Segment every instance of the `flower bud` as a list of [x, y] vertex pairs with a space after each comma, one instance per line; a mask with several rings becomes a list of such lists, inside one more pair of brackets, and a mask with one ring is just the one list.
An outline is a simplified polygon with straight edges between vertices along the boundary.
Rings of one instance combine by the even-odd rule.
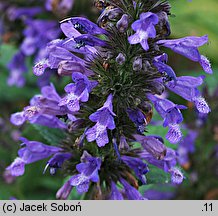
[[119, 31], [119, 32], [124, 33], [128, 27], [129, 22], [128, 21], [128, 15], [127, 14], [123, 14], [121, 18], [117, 23], [116, 26]]
[[122, 53], [118, 53], [120, 54], [116, 57], [116, 62], [121, 65], [125, 62], [125, 57]]
[[136, 71], [140, 71], [142, 68], [142, 58], [140, 57], [136, 57], [133, 63], [133, 70]]

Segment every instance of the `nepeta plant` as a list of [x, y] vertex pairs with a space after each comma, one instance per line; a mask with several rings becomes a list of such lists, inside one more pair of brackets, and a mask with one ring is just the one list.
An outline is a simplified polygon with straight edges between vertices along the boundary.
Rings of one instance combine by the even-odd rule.
[[[138, 190], [139, 185], [146, 184], [146, 173], [153, 171], [149, 167], [155, 166], [170, 174], [172, 183], [179, 184], [183, 181], [184, 177], [181, 171], [176, 167], [178, 156], [175, 150], [166, 147], [162, 138], [158, 135], [148, 135], [146, 128], [152, 118], [153, 106], [163, 119], [163, 127], [168, 127], [167, 140], [172, 143], [178, 143], [183, 136], [179, 125], [183, 120], [181, 110], [187, 107], [175, 104], [169, 100], [160, 97], [165, 91], [169, 90], [194, 103], [200, 113], [209, 113], [210, 109], [197, 87], [203, 83], [203, 76], [196, 77], [186, 76], [177, 77], [174, 71], [167, 63], [167, 54], [162, 51], [161, 47], [166, 47], [194, 61], [199, 62], [207, 73], [212, 73], [209, 61], [199, 53], [198, 47], [208, 42], [207, 36], [197, 37], [193, 36], [175, 40], [167, 39], [170, 34], [170, 25], [168, 19], [170, 8], [168, 1], [151, 0], [141, 1], [124, 0], [118, 1], [109, 1], [95, 1], [95, 6], [103, 11], [95, 24], [86, 18], [74, 17], [61, 21], [60, 27], [67, 38], [51, 41], [47, 46], [48, 58], [37, 63], [33, 68], [34, 75], [40, 76], [45, 73], [47, 68], [55, 70], [61, 76], [72, 76], [72, 82], [65, 87], [65, 93], [62, 97], [57, 93], [53, 85], [43, 87], [40, 94], [32, 98], [29, 106], [25, 107], [23, 111], [12, 115], [11, 122], [16, 125], [22, 125], [26, 120], [31, 123], [59, 129], [59, 133], [64, 134], [65, 138], [59, 142], [59, 146], [49, 146], [42, 143], [22, 138], [23, 143], [14, 162], [7, 168], [13, 175], [18, 176], [22, 175], [27, 164], [49, 157], [46, 168], [50, 168], [50, 173], [54, 174], [60, 167], [70, 177], [57, 193], [57, 198], [66, 199], [74, 186], [79, 193], [86, 193], [87, 199], [146, 199]], [[137, 141], [141, 146], [134, 145]]]

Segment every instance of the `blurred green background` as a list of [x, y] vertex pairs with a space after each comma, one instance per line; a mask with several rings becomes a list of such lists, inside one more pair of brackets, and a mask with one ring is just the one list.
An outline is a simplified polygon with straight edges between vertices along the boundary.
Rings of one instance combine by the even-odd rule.
[[[31, 59], [29, 59], [29, 73], [27, 73], [27, 84], [24, 88], [8, 87], [6, 81], [8, 74], [6, 67], [7, 63], [16, 51], [16, 47], [10, 44], [6, 44], [0, 46], [0, 111], [0, 199], [9, 199], [13, 197], [20, 199], [55, 199], [56, 192], [63, 183], [63, 178], [60, 172], [55, 176], [50, 176], [49, 173], [42, 174], [46, 161], [42, 161], [26, 166], [26, 170], [25, 175], [16, 179], [10, 178], [4, 174], [5, 167], [9, 165], [16, 157], [19, 144], [17, 137], [20, 133], [30, 139], [43, 140], [42, 134], [35, 128], [27, 124], [19, 128], [12, 126], [9, 121], [10, 114], [22, 109], [22, 107], [28, 104], [28, 101], [35, 93], [40, 93], [35, 84], [36, 79], [31, 72]], [[201, 36], [208, 33], [210, 43], [200, 48], [202, 54], [206, 55], [211, 61], [214, 71], [214, 75], [206, 75], [206, 82], [209, 88], [210, 93], [214, 91], [218, 85], [218, 59], [217, 55], [218, 41], [218, 0], [194, 0], [190, 1], [186, 0], [170, 0], [172, 7], [170, 19], [172, 33], [171, 38], [178, 38], [191, 35]], [[217, 171], [217, 161], [215, 161], [215, 167], [208, 163], [214, 150], [215, 143], [213, 131], [210, 130], [210, 124], [216, 124], [209, 119], [214, 119], [218, 114], [214, 111], [209, 118], [208, 125], [201, 129], [201, 135], [197, 142], [197, 150], [195, 154], [192, 158], [193, 163], [190, 168], [184, 171], [187, 177], [183, 185], [177, 188], [169, 188], [170, 191], [174, 191], [176, 195], [173, 199], [205, 199], [209, 198], [217, 199], [218, 181], [217, 175], [210, 174]], [[181, 56], [171, 53], [167, 51], [170, 57], [168, 62], [174, 69], [178, 75], [192, 75], [196, 76], [204, 73], [198, 63], [193, 63]], [[158, 134], [164, 137], [167, 131], [159, 126], [154, 128], [151, 127], [149, 132]], [[187, 120], [186, 124], [191, 124], [193, 114], [191, 110], [184, 113]], [[197, 183], [190, 182], [190, 177], [194, 169], [198, 174], [198, 178]], [[161, 183], [167, 178], [164, 174], [158, 177]], [[181, 98], [174, 98], [176, 103], [185, 103]], [[143, 189], [153, 189], [157, 186], [149, 185]], [[71, 198], [80, 198], [73, 192]], [[217, 108], [218, 98], [213, 107]], [[58, 86], [61, 88], [62, 84]]]

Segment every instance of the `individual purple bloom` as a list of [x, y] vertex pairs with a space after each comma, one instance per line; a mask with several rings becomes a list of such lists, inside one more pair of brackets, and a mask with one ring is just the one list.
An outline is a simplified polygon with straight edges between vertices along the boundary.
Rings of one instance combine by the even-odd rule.
[[166, 84], [167, 88], [171, 91], [179, 95], [185, 99], [191, 102], [195, 102], [194, 103], [198, 111], [202, 113], [209, 113], [210, 111], [210, 109], [204, 98], [203, 98], [197, 88], [197, 87], [203, 83], [203, 78], [202, 76], [198, 77], [184, 76], [180, 76], [182, 77], [177, 77], [177, 82], [175, 83], [171, 81]]
[[205, 56], [201, 55], [198, 49], [198, 48], [208, 42], [208, 37], [209, 36], [205, 35], [201, 37], [192, 36], [186, 37], [180, 39], [166, 40], [160, 40], [156, 43], [158, 44], [171, 49], [175, 52], [180, 54], [192, 60], [193, 61], [199, 62], [203, 68], [205, 72], [211, 74], [212, 72], [212, 70], [210, 64], [208, 60]]
[[[85, 45], [84, 43], [82, 46], [77, 43], [74, 38], [66, 38], [61, 42], [59, 46], [66, 49], [71, 52], [78, 54], [82, 54], [84, 56], [84, 60], [89, 62], [91, 60], [96, 58], [98, 52], [96, 48], [87, 44]], [[78, 36], [77, 37], [81, 36], [81, 34]], [[86, 46], [83, 46], [84, 45]]]
[[83, 17], [72, 17], [74, 18], [69, 18], [62, 21], [61, 20], [61, 24], [67, 22], [68, 22], [72, 23], [73, 27], [78, 31], [82, 33], [94, 35], [103, 34], [107, 34], [107, 31], [99, 27], [94, 23], [87, 19]]
[[122, 65], [125, 61], [126, 60], [125, 56], [121, 53], [120, 52], [116, 58], [116, 62], [120, 65]]
[[61, 47], [62, 46], [62, 42], [60, 41], [52, 41], [52, 42], [48, 44], [47, 48], [48, 56], [48, 62], [50, 66], [51, 70], [52, 69], [58, 68], [60, 63], [63, 61], [74, 61], [84, 66], [85, 66], [85, 61], [82, 59], [78, 57], [66, 49]]
[[25, 138], [20, 138], [23, 143], [21, 144], [22, 148], [18, 151], [18, 155], [19, 157], [15, 159], [15, 161], [6, 169], [10, 171], [12, 175], [17, 176], [23, 175], [25, 170], [25, 165], [28, 164], [44, 159], [62, 150], [61, 148], [50, 146], [48, 146], [42, 143], [35, 141], [30, 141]]
[[172, 124], [179, 124], [183, 121], [183, 117], [181, 112], [180, 109], [186, 109], [186, 107], [182, 105], [179, 105], [175, 104], [169, 100], [167, 99], [163, 99], [151, 94], [146, 94], [150, 101], [151, 100], [155, 107], [155, 108], [160, 115], [164, 120], [163, 125], [164, 127], [168, 126]]
[[71, 112], [66, 108], [68, 107], [61, 106], [63, 107], [58, 106], [58, 104], [61, 99], [59, 95], [57, 93], [53, 85], [49, 85], [51, 86], [46, 86], [41, 89], [42, 95], [37, 95], [33, 97], [30, 101], [30, 105], [24, 108], [25, 109], [21, 112], [16, 113], [11, 115], [11, 119], [10, 119], [13, 124], [18, 126], [23, 124], [26, 120], [30, 121], [30, 123], [34, 124], [38, 124], [55, 128], [66, 128], [66, 124], [57, 118], [56, 115], [65, 115]]
[[77, 44], [77, 48], [80, 49], [82, 47], [87, 45], [92, 47], [97, 46], [102, 47], [106, 47], [108, 46], [107, 42], [100, 39], [94, 36], [88, 34], [84, 34], [82, 35], [74, 38], [74, 39]]
[[19, 112], [12, 114], [10, 119], [11, 123], [17, 126], [19, 126], [23, 124], [26, 120], [24, 116], [24, 112]]
[[170, 169], [174, 167], [175, 167], [176, 163], [177, 163], [176, 158], [177, 160], [177, 156], [175, 151], [169, 148], [166, 148], [166, 153], [165, 157], [164, 157], [160, 159], [155, 158], [155, 157], [148, 152], [149, 151], [144, 150], [140, 152], [139, 153], [139, 157], [145, 160], [149, 163], [156, 166], [161, 169], [165, 171], [165, 172], [169, 172]]
[[141, 159], [128, 156], [122, 155], [124, 156], [121, 156], [122, 161], [133, 170], [134, 170], [134, 171], [136, 175], [140, 180], [143, 183], [141, 184], [146, 184], [146, 179], [145, 175], [149, 170], [147, 164], [144, 163]]
[[[98, 16], [97, 23], [98, 25], [105, 29], [110, 30], [111, 24], [111, 22], [116, 22], [121, 16], [123, 11], [119, 8], [115, 7], [113, 8], [108, 8], [108, 11], [107, 9], [103, 11], [99, 17]], [[109, 22], [105, 22], [107, 20]], [[106, 20], [104, 19], [106, 18]]]
[[69, 110], [74, 112], [79, 110], [80, 108], [80, 101], [83, 102], [87, 102], [89, 98], [89, 94], [94, 86], [93, 86], [93, 82], [91, 83], [86, 76], [80, 73], [76, 72], [72, 74], [72, 78], [74, 82], [75, 83], [68, 84], [65, 88], [66, 93], [67, 91], [67, 95], [59, 101], [59, 106], [67, 105], [67, 106]]
[[119, 32], [124, 33], [128, 27], [129, 23], [129, 16], [127, 14], [123, 14], [121, 18], [117, 23], [116, 26], [119, 31]]
[[143, 64], [142, 59], [141, 57], [136, 57], [133, 62], [133, 70], [136, 71], [140, 71], [141, 70], [143, 65], [141, 64]]
[[140, 15], [140, 19], [136, 21], [132, 24], [132, 29], [137, 32], [136, 33], [128, 38], [130, 44], [136, 44], [140, 43], [143, 48], [143, 49], [147, 51], [149, 48], [148, 41], [147, 43], [148, 38], [155, 38], [156, 34], [155, 26], [158, 22], [158, 17], [156, 14], [149, 12], [145, 13], [143, 13]]
[[122, 178], [121, 177], [120, 181], [123, 186], [125, 191], [125, 195], [126, 195], [128, 200], [144, 200], [147, 198], [145, 198], [141, 195], [139, 191], [132, 186], [125, 180]]
[[146, 123], [146, 119], [144, 115], [141, 111], [140, 109], [132, 109], [128, 108], [127, 111], [128, 115], [131, 120], [136, 126], [139, 133], [143, 133], [145, 130]]
[[115, 124], [113, 116], [115, 116], [115, 112], [114, 114], [113, 109], [112, 101], [113, 97], [112, 94], [110, 94], [107, 99], [102, 108], [98, 109], [95, 113], [91, 114], [89, 118], [92, 122], [96, 122], [95, 126], [94, 126], [87, 131], [86, 134], [88, 142], [92, 142], [92, 141], [96, 140], [98, 146], [101, 147], [105, 146], [109, 141], [107, 133], [107, 129], [113, 130], [115, 128]]
[[[166, 59], [162, 60], [163, 55], [167, 55], [165, 54], [162, 55], [154, 58], [153, 65], [154, 63], [154, 65], [160, 73], [166, 75], [166, 81], [174, 80], [176, 83], [177, 77], [176, 79], [176, 75], [174, 71], [171, 67], [164, 63], [165, 62], [168, 60], [165, 61], [165, 60]], [[166, 58], [167, 60], [167, 57], [163, 57]]]
[[62, 76], [72, 76], [73, 72], [77, 71], [78, 72], [83, 74], [87, 76], [89, 76], [95, 74], [90, 70], [88, 69], [80, 63], [76, 61], [72, 61], [66, 60], [68, 61], [61, 61], [58, 66], [58, 74]]
[[65, 182], [63, 186], [58, 190], [56, 194], [56, 198], [62, 200], [66, 200], [69, 196], [72, 190], [73, 186], [71, 186], [70, 182], [70, 178], [69, 180]]
[[7, 172], [8, 170], [12, 176], [20, 176], [24, 174], [25, 170], [25, 164], [26, 164], [24, 160], [18, 157], [17, 157], [11, 165], [6, 168]]
[[184, 177], [182, 173], [179, 169], [174, 167], [175, 168], [170, 169], [170, 171], [169, 171], [171, 174], [171, 182], [175, 184], [181, 184], [183, 181]]
[[65, 129], [67, 128], [66, 124], [57, 118], [57, 117], [49, 115], [39, 113], [36, 108], [37, 107], [30, 107], [25, 110], [25, 112], [19, 112], [11, 115], [11, 120], [10, 118], [11, 123], [18, 126], [23, 124], [24, 122], [28, 120], [31, 124], [36, 124], [53, 128], [58, 128]]
[[116, 185], [112, 180], [111, 185], [110, 191], [111, 189], [111, 191], [109, 199], [112, 200], [123, 200], [124, 199], [121, 193], [116, 186]]
[[163, 142], [158, 139], [157, 137], [153, 136], [148, 136], [134, 135], [134, 137], [136, 140], [136, 141], [140, 142], [143, 148], [155, 158], [158, 160], [163, 160], [166, 155], [167, 149], [163, 143]]
[[19, 157], [24, 160], [26, 164], [32, 163], [45, 158], [49, 157], [54, 154], [61, 151], [62, 149], [58, 147], [50, 146], [44, 144], [40, 142], [34, 141], [30, 141], [25, 138], [20, 138], [21, 142], [22, 140], [23, 142], [21, 145], [22, 147], [18, 152]]
[[72, 186], [76, 186], [78, 193], [83, 193], [88, 191], [90, 181], [94, 182], [98, 182], [99, 180], [98, 170], [100, 170], [101, 164], [101, 159], [99, 158], [93, 157], [88, 153], [85, 150], [84, 152], [81, 159], [82, 163], [78, 164], [76, 167], [77, 171], [81, 174], [76, 175], [71, 177], [70, 182], [70, 183]]
[[34, 67], [33, 68], [33, 72], [36, 76], [40, 76], [44, 74], [45, 70], [49, 67], [48, 60], [44, 59], [36, 63]]
[[24, 76], [23, 76], [26, 71], [27, 73], [27, 68], [25, 62], [25, 55], [20, 51], [18, 51], [13, 57], [10, 61], [7, 67], [9, 68], [10, 73], [7, 83], [8, 81], [8, 85], [16, 85], [18, 87], [22, 87], [24, 85], [25, 81]]
[[199, 134], [195, 131], [191, 130], [190, 129], [187, 135], [179, 144], [178, 149], [177, 151], [179, 156], [178, 158], [179, 164], [184, 165], [188, 162], [189, 162], [189, 154], [194, 152], [195, 150], [195, 142], [198, 135]]
[[71, 22], [67, 19], [68, 20], [63, 20], [61, 23], [60, 27], [62, 31], [65, 35], [67, 37], [71, 39], [72, 38], [74, 38], [80, 36], [81, 34], [74, 26], [72, 22]]
[[171, 33], [170, 23], [169, 22], [167, 13], [163, 11], [161, 11], [157, 13], [159, 20], [158, 26], [163, 30], [164, 28], [165, 32], [164, 36], [166, 37], [170, 35]]
[[70, 159], [72, 156], [72, 154], [68, 153], [58, 153], [56, 154], [48, 161], [44, 171], [44, 173], [49, 166], [50, 168], [50, 173], [51, 175], [55, 174], [57, 169], [62, 167], [62, 165], [65, 161]]

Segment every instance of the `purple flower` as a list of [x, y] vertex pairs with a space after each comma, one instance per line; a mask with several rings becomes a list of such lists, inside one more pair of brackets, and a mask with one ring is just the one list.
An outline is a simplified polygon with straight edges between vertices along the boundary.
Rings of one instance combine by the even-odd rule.
[[206, 34], [205, 36], [199, 37], [193, 36], [185, 37], [180, 39], [168, 40], [161, 40], [156, 43], [158, 44], [171, 49], [175, 52], [180, 54], [192, 60], [200, 63], [206, 73], [212, 74], [212, 70], [209, 62], [207, 58], [199, 53], [198, 47], [202, 46], [203, 45], [208, 42], [208, 37]]
[[210, 109], [204, 98], [203, 98], [197, 88], [197, 87], [203, 83], [203, 77], [201, 76], [197, 77], [185, 76], [180, 76], [182, 77], [177, 77], [177, 82], [175, 83], [171, 81], [166, 84], [167, 88], [171, 91], [174, 92], [182, 97], [187, 100], [194, 103], [198, 111], [202, 113], [209, 113], [210, 111]]
[[51, 86], [46, 86], [41, 89], [42, 95], [37, 95], [33, 97], [30, 101], [30, 106], [25, 107], [23, 111], [11, 115], [11, 119], [10, 119], [13, 124], [18, 126], [21, 125], [27, 120], [34, 124], [38, 124], [55, 128], [66, 128], [66, 127], [65, 123], [60, 120], [55, 116], [58, 115], [65, 115], [69, 113], [70, 115], [70, 111], [65, 107], [61, 107], [57, 105], [61, 99], [59, 95], [57, 93], [53, 85], [49, 85]]
[[141, 184], [146, 184], [146, 180], [145, 175], [149, 170], [147, 166], [148, 165], [144, 163], [141, 159], [133, 157], [122, 155], [124, 156], [121, 156], [122, 161], [133, 170], [134, 170], [134, 171], [136, 175], [140, 180], [143, 183]]
[[73, 61], [78, 63], [84, 66], [85, 66], [85, 61], [82, 59], [78, 57], [66, 49], [62, 47], [63, 45], [63, 41], [61, 40], [56, 40], [51, 42], [50, 42], [47, 47], [48, 57], [48, 64], [49, 64], [51, 69], [53, 69], [58, 68], [59, 64], [63, 61]]
[[87, 102], [89, 98], [89, 93], [90, 93], [92, 89], [96, 84], [95, 82], [90, 82], [86, 76], [80, 73], [76, 72], [72, 74], [72, 78], [74, 82], [69, 84], [65, 87], [65, 91], [67, 92], [67, 95], [59, 101], [59, 106], [67, 105], [67, 106], [69, 110], [74, 112], [79, 110], [80, 108], [80, 101], [83, 102]]
[[44, 59], [42, 61], [41, 59], [38, 63], [37, 62], [33, 68], [33, 73], [37, 76], [42, 76], [40, 75], [44, 74], [45, 70], [49, 67], [48, 60]]
[[177, 77], [176, 79], [176, 75], [172, 68], [166, 64], [164, 63], [167, 62], [167, 55], [165, 54], [163, 54], [160, 56], [155, 57], [153, 63], [154, 65], [160, 73], [166, 76], [166, 80], [164, 81], [169, 81], [174, 80], [176, 83]]
[[8, 170], [12, 176], [20, 176], [24, 174], [25, 170], [25, 164], [26, 164], [24, 160], [18, 157], [14, 160], [14, 161], [10, 166], [5, 169]]
[[155, 107], [155, 108], [160, 115], [164, 120], [163, 125], [164, 127], [168, 126], [172, 124], [179, 124], [183, 121], [183, 117], [181, 112], [180, 109], [186, 109], [186, 107], [182, 105], [177, 105], [167, 99], [163, 99], [151, 94], [146, 94], [150, 101], [151, 100]]
[[156, 14], [149, 12], [145, 13], [143, 13], [140, 15], [140, 19], [136, 21], [132, 24], [132, 29], [137, 32], [136, 33], [128, 38], [130, 44], [136, 44], [140, 43], [143, 48], [143, 49], [147, 51], [149, 49], [148, 42], [147, 43], [148, 38], [155, 38], [156, 34], [155, 26], [158, 22], [158, 17]]
[[177, 156], [175, 151], [169, 148], [166, 148], [166, 153], [164, 157], [158, 159], [156, 158], [148, 152], [149, 151], [144, 150], [140, 152], [139, 153], [139, 157], [145, 160], [149, 163], [156, 166], [161, 169], [165, 171], [165, 172], [169, 172], [170, 169], [174, 167], [175, 167], [176, 163], [177, 163], [176, 158], [177, 160]]
[[25, 138], [20, 138], [23, 143], [21, 144], [22, 148], [18, 151], [18, 155], [19, 157], [15, 159], [15, 161], [6, 169], [10, 171], [12, 175], [17, 176], [23, 175], [25, 170], [25, 164], [29, 164], [46, 158], [62, 150], [61, 148], [50, 146], [44, 144], [40, 142], [34, 141], [30, 141]]
[[170, 171], [169, 171], [171, 174], [171, 182], [175, 184], [181, 184], [183, 181], [184, 177], [182, 173], [179, 169], [174, 167], [175, 168], [170, 169]]
[[88, 191], [90, 181], [94, 182], [98, 182], [99, 180], [98, 170], [100, 170], [101, 164], [101, 160], [100, 158], [92, 157], [88, 152], [84, 151], [82, 156], [81, 159], [82, 163], [78, 164], [76, 167], [77, 171], [81, 173], [70, 178], [70, 183], [72, 186], [76, 186], [78, 193], [83, 193]]
[[123, 200], [124, 199], [121, 193], [116, 186], [116, 185], [112, 180], [111, 185], [110, 191], [111, 189], [111, 191], [109, 199], [112, 200]]
[[73, 72], [76, 71], [83, 74], [87, 76], [93, 75], [94, 73], [90, 70], [88, 69], [80, 63], [76, 61], [71, 61], [67, 60], [65, 61], [61, 61], [58, 66], [58, 74], [62, 76], [72, 76]]
[[69, 180], [65, 182], [63, 186], [57, 191], [56, 196], [57, 199], [66, 200], [69, 196], [71, 192], [73, 187], [72, 187], [70, 183], [70, 178]]
[[170, 35], [171, 33], [170, 23], [169, 22], [167, 13], [165, 11], [161, 11], [157, 13], [159, 20], [158, 26], [162, 31], [165, 30], [165, 32], [164, 36], [166, 37]]
[[70, 159], [72, 156], [72, 154], [68, 153], [56, 153], [47, 163], [46, 168], [45, 166], [44, 173], [49, 166], [50, 168], [50, 173], [51, 175], [55, 174], [57, 169], [62, 167], [62, 165], [65, 161]]
[[143, 133], [145, 131], [145, 127], [147, 122], [146, 123], [146, 119], [144, 115], [140, 110], [141, 109], [132, 109], [128, 108], [127, 111], [128, 115], [131, 120], [136, 126], [139, 133]]
[[182, 137], [182, 133], [178, 124], [179, 124], [183, 121], [183, 117], [180, 111], [180, 109], [186, 109], [186, 107], [182, 105], [177, 105], [170, 101], [169, 100], [160, 98], [155, 96], [151, 94], [147, 94], [147, 97], [151, 100], [155, 107], [155, 108], [160, 115], [164, 120], [163, 125], [165, 127], [169, 126], [169, 130], [166, 136], [166, 137], [171, 143], [175, 143], [179, 142]]
[[115, 128], [115, 124], [113, 116], [115, 116], [115, 113], [113, 112], [112, 101], [113, 97], [112, 94], [110, 94], [107, 99], [102, 108], [98, 109], [96, 113], [91, 114], [89, 118], [92, 122], [96, 122], [95, 126], [94, 126], [87, 131], [86, 134], [88, 142], [92, 142], [92, 141], [96, 140], [98, 146], [101, 147], [105, 146], [109, 141], [107, 133], [107, 129], [113, 130]]
[[129, 23], [129, 16], [127, 14], [123, 14], [121, 18], [117, 23], [116, 26], [119, 31], [119, 32], [124, 33], [128, 27]]
[[142, 58], [141, 57], [137, 57], [134, 59], [133, 66], [133, 70], [136, 71], [140, 71], [141, 70], [143, 65]]
[[149, 136], [133, 135], [136, 140], [136, 141], [140, 142], [143, 148], [155, 158], [158, 160], [163, 160], [166, 155], [167, 150], [165, 146], [162, 141], [163, 140], [159, 140], [158, 137], [153, 136]]
[[[102, 34], [107, 34], [107, 31], [99, 27], [94, 23], [87, 19], [83, 17], [72, 17], [74, 18], [69, 18], [62, 21], [61, 22], [61, 26], [62, 24], [63, 23], [68, 22], [72, 24], [74, 29], [78, 31], [79, 32], [87, 34], [95, 35]], [[73, 35], [75, 31], [72, 31], [72, 35]]]
[[120, 52], [116, 58], [116, 62], [120, 65], [122, 65], [125, 61], [126, 60], [125, 56], [121, 53]]
[[108, 46], [107, 42], [104, 41], [96, 37], [89, 34], [84, 34], [82, 35], [74, 38], [74, 39], [77, 44], [77, 48], [80, 49], [82, 47], [87, 45], [93, 47], [97, 46], [102, 47], [106, 47]]
[[125, 191], [125, 195], [126, 195], [128, 200], [144, 200], [147, 198], [145, 198], [141, 195], [139, 191], [132, 186], [125, 180], [122, 178], [121, 177], [120, 181], [123, 186]]

